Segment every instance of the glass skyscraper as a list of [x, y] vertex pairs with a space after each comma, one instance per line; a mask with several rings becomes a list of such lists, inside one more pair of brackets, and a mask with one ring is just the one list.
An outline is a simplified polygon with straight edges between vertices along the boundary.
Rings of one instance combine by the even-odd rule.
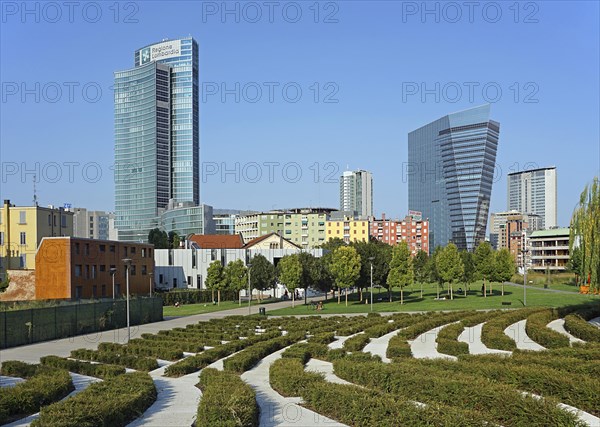
[[199, 97], [198, 74], [198, 45], [192, 37], [155, 43], [135, 51], [135, 68], [115, 73], [114, 97], [115, 109], [115, 226], [118, 230], [119, 240], [132, 241], [146, 241], [150, 230], [160, 225], [160, 217], [169, 206], [169, 201], [199, 205]]
[[472, 251], [485, 238], [499, 133], [499, 123], [490, 120], [490, 105], [485, 105], [445, 116], [408, 134], [408, 158], [409, 210], [422, 212], [423, 217], [430, 220], [430, 247], [432, 251], [436, 246], [443, 246], [452, 241], [458, 248]]

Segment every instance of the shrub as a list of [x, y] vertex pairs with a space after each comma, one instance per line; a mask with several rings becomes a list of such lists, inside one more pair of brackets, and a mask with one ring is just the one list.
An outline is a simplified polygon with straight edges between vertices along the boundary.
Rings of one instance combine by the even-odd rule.
[[[13, 387], [3, 388], [0, 394], [0, 424], [4, 424], [15, 419], [19, 419], [39, 411], [42, 406], [64, 398], [74, 389], [71, 377], [67, 371], [63, 369], [59, 369], [37, 365], [29, 365], [34, 367], [35, 372], [28, 376], [28, 380]], [[16, 364], [10, 364], [9, 365], [16, 366]]]
[[291, 346], [282, 353], [282, 358], [296, 358], [302, 361], [304, 365], [309, 359], [314, 358], [323, 358], [327, 357], [328, 348], [325, 344], [309, 343], [298, 343]]
[[515, 341], [504, 333], [504, 331], [508, 326], [526, 318], [531, 314], [541, 309], [521, 309], [519, 310], [505, 312], [488, 321], [483, 325], [481, 339], [483, 344], [489, 348], [510, 351], [516, 350], [516, 345]]
[[232, 373], [209, 368], [202, 371], [199, 386], [203, 394], [199, 405], [195, 426], [200, 427], [227, 426], [247, 426], [251, 427], [259, 425], [259, 410], [254, 390], [237, 375]]
[[263, 358], [270, 354], [304, 338], [304, 336], [297, 333], [295, 334], [291, 334], [266, 341], [258, 343], [246, 349], [227, 359], [223, 362], [225, 370], [241, 373], [251, 368]]
[[324, 332], [322, 333], [316, 334], [309, 338], [308, 337], [308, 342], [311, 342], [323, 344], [328, 344], [334, 341], [335, 340], [334, 333], [332, 332]]
[[126, 375], [122, 375], [91, 385], [85, 390], [69, 399], [42, 408], [39, 418], [33, 422], [31, 426], [52, 426], [71, 427], [104, 426], [124, 426], [139, 416], [155, 402], [157, 393], [153, 380], [147, 373], [135, 372]]
[[343, 344], [343, 348], [347, 351], [361, 351], [370, 340], [369, 336], [365, 333], [361, 333], [347, 339]]
[[304, 394], [307, 388], [311, 387], [315, 382], [324, 381], [323, 376], [317, 373], [304, 372], [304, 365], [299, 359], [289, 358], [282, 358], [274, 362], [271, 366], [269, 372], [269, 376], [271, 387], [283, 396], [288, 397], [300, 396]]
[[463, 354], [469, 354], [469, 348], [467, 343], [461, 342], [458, 341], [458, 337], [464, 329], [464, 326], [460, 321], [446, 326], [440, 330], [436, 339], [438, 352], [445, 354], [457, 356]]
[[590, 324], [578, 313], [565, 316], [565, 329], [570, 333], [576, 337], [585, 341], [592, 342], [600, 342], [600, 328], [597, 327]]
[[72, 351], [71, 352], [71, 358], [84, 360], [88, 360], [111, 364], [122, 366], [133, 369], [147, 372], [159, 368], [156, 359], [152, 358], [109, 352], [107, 351], [103, 352], [85, 349], [77, 349]]
[[113, 377], [126, 373], [125, 368], [121, 366], [100, 363], [96, 364], [62, 358], [55, 356], [45, 356], [40, 359], [40, 364], [65, 369], [71, 372], [104, 379]]
[[570, 345], [570, 341], [568, 337], [553, 330], [547, 327], [547, 324], [553, 320], [559, 318], [558, 310], [554, 309], [547, 309], [527, 316], [526, 327], [526, 333], [535, 342], [546, 348], [554, 348], [567, 347]]
[[12, 360], [2, 362], [2, 365], [0, 369], [0, 374], [7, 376], [24, 378], [28, 378], [32, 377], [36, 373], [38, 369], [38, 365], [30, 364], [20, 361]]

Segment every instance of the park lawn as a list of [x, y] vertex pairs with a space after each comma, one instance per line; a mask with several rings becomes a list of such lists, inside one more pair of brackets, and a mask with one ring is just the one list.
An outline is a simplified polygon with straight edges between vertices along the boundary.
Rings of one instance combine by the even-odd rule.
[[[187, 304], [178, 307], [170, 306], [163, 306], [163, 317], [178, 317], [227, 310], [248, 307], [248, 302], [243, 300], [240, 307], [238, 300], [235, 301], [221, 301], [220, 305], [209, 303]], [[262, 300], [261, 304], [279, 301], [274, 299], [269, 299], [267, 300]], [[255, 300], [252, 300], [251, 305], [253, 306], [259, 303]]]
[[[497, 283], [492, 284], [493, 294], [483, 298], [481, 291], [481, 282], [471, 285], [467, 298], [455, 291], [460, 287], [464, 288], [463, 284], [454, 286], [454, 300], [435, 300], [437, 294], [435, 284], [424, 285], [424, 298], [420, 299], [420, 291], [418, 286], [408, 287], [404, 289], [404, 305], [400, 304], [400, 289], [393, 289], [393, 302], [389, 302], [385, 288], [380, 292], [376, 289], [373, 294], [373, 312], [380, 312], [459, 310], [518, 308], [523, 308], [523, 290], [514, 286], [504, 285], [504, 296], [501, 296], [501, 285]], [[370, 293], [364, 292], [362, 303], [358, 302], [358, 293], [348, 294], [348, 306], [345, 305], [344, 294], [341, 298], [341, 303], [337, 305], [337, 294], [335, 301], [330, 298], [323, 303], [323, 311], [317, 311], [308, 306], [299, 305], [294, 308], [287, 308], [266, 312], [270, 315], [338, 314], [347, 313], [369, 313], [371, 304], [365, 304], [364, 300], [369, 298]], [[533, 289], [527, 289], [527, 306], [557, 307], [585, 303], [598, 298], [593, 296], [576, 294], [557, 293]], [[440, 296], [447, 295], [447, 289], [440, 290]], [[510, 302], [510, 305], [503, 305], [502, 302]]]

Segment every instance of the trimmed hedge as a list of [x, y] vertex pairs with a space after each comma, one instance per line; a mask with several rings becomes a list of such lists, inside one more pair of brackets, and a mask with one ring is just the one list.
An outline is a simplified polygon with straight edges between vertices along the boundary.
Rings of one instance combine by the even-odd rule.
[[25, 379], [30, 378], [35, 375], [38, 370], [39, 365], [31, 364], [20, 361], [12, 360], [2, 362], [2, 365], [0, 369], [0, 375], [23, 378]]
[[328, 348], [325, 344], [311, 343], [298, 343], [291, 346], [282, 353], [282, 358], [296, 358], [301, 360], [304, 365], [309, 359], [314, 358], [318, 358], [322, 359], [327, 358]]
[[105, 379], [115, 377], [126, 372], [125, 368], [121, 366], [99, 363], [101, 364], [94, 364], [87, 362], [66, 359], [51, 355], [49, 356], [45, 356], [40, 359], [40, 364], [65, 369], [69, 371], [83, 375]]
[[47, 426], [76, 427], [109, 426], [113, 427], [125, 426], [139, 416], [156, 401], [157, 392], [153, 380], [147, 373], [135, 372], [126, 375], [122, 375], [100, 382], [91, 385], [85, 390], [73, 397], [46, 407], [42, 408], [39, 418], [33, 422], [32, 426], [43, 427]]
[[201, 372], [199, 386], [203, 394], [198, 409], [195, 427], [202, 427], [241, 426], [258, 427], [259, 423], [259, 410], [254, 390], [237, 375], [230, 372], [219, 371], [215, 369], [208, 368]]
[[[163, 300], [163, 306], [169, 306], [173, 305], [177, 302], [184, 304], [213, 303], [212, 296], [212, 291], [200, 290], [178, 290], [174, 291], [170, 291], [162, 293], [157, 293]], [[237, 292], [224, 290], [226, 291], [221, 291], [221, 301], [237, 301], [238, 299]], [[216, 292], [215, 297], [216, 299]]]
[[600, 342], [600, 328], [597, 327], [588, 323], [584, 317], [580, 313], [576, 313], [565, 316], [565, 329], [574, 336], [585, 341], [590, 342]]
[[443, 369], [436, 368], [436, 362], [426, 366], [416, 363], [385, 364], [377, 363], [358, 363], [341, 359], [334, 363], [335, 373], [342, 378], [367, 387], [407, 399], [413, 399], [431, 405], [443, 404], [465, 410], [483, 412], [496, 423], [502, 425], [577, 425], [575, 416], [558, 408], [555, 401], [546, 399], [542, 400], [524, 396], [516, 389], [507, 385], [490, 383], [487, 379], [465, 374], [460, 376], [450, 375]]
[[526, 327], [526, 334], [535, 342], [546, 348], [554, 348], [567, 347], [570, 345], [570, 341], [568, 337], [553, 330], [547, 327], [547, 324], [552, 321], [559, 318], [558, 310], [554, 309], [547, 309], [527, 316]]
[[232, 371], [240, 374], [250, 369], [262, 359], [268, 355], [300, 340], [305, 338], [304, 334], [298, 333], [293, 333], [266, 341], [257, 343], [250, 347], [223, 361], [224, 369], [227, 371]]
[[343, 348], [347, 351], [360, 351], [371, 341], [368, 335], [364, 333], [360, 333], [347, 339], [343, 344]]
[[86, 349], [78, 349], [71, 351], [70, 357], [76, 359], [95, 361], [110, 364], [116, 365], [147, 372], [157, 369], [159, 367], [156, 359], [147, 357], [138, 357], [138, 356], [112, 352], [104, 352]]
[[[21, 367], [21, 373], [28, 373], [27, 380], [12, 387], [2, 388], [0, 394], [0, 425], [28, 416], [39, 411], [41, 407], [66, 397], [74, 388], [71, 377], [67, 370], [37, 365], [31, 365], [35, 371], [31, 373], [30, 368]], [[9, 366], [15, 367], [17, 364], [10, 363]], [[9, 362], [3, 362], [3, 369], [5, 364]]]
[[461, 342], [458, 341], [458, 336], [464, 331], [464, 325], [460, 322], [448, 325], [441, 329], [436, 339], [438, 352], [445, 354], [457, 356], [463, 354], [469, 354], [469, 347], [467, 343]]
[[314, 335], [308, 338], [308, 342], [312, 343], [327, 344], [332, 343], [335, 339], [335, 337], [333, 332], [323, 332]]
[[488, 321], [483, 325], [481, 339], [483, 344], [489, 348], [509, 351], [513, 351], [517, 349], [515, 341], [504, 333], [504, 331], [508, 326], [526, 318], [540, 309], [518, 309], [520, 310], [506, 312]]
[[301, 396], [305, 394], [308, 388], [312, 387], [315, 382], [320, 382], [325, 379], [322, 374], [309, 372], [305, 372], [304, 368], [304, 364], [299, 358], [283, 358], [277, 360], [270, 366], [269, 377], [271, 387], [284, 397], [292, 397]]
[[116, 343], [105, 342], [98, 344], [98, 351], [101, 352], [152, 357], [170, 361], [174, 361], [183, 358], [183, 352], [180, 345], [167, 345], [159, 343], [154, 343], [149, 340], [139, 340], [131, 340], [128, 344], [124, 345]]

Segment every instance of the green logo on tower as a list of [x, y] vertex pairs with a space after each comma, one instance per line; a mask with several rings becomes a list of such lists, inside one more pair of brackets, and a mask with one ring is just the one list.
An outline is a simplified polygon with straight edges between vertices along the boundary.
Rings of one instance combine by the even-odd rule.
[[150, 49], [149, 47], [147, 48], [142, 49], [141, 54], [141, 64], [144, 64], [150, 62], [151, 57], [150, 53]]

